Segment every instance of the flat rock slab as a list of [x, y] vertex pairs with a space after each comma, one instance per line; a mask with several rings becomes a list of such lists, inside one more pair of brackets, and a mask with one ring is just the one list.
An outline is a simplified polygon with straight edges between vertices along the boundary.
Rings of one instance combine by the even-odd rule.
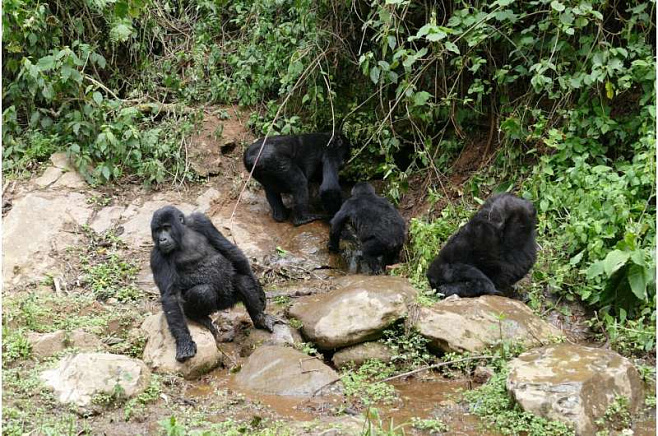
[[86, 202], [86, 197], [78, 193], [69, 193], [65, 195], [50, 193], [31, 193], [14, 202], [14, 206], [3, 221], [3, 247], [4, 251], [3, 262], [3, 268], [5, 284], [17, 283], [23, 276], [29, 274], [30, 280], [39, 280], [53, 263], [54, 259], [50, 257], [50, 252], [62, 250], [77, 241], [76, 235], [70, 232], [62, 232], [65, 225], [85, 225], [92, 212]]
[[450, 298], [439, 302], [430, 307], [421, 307], [418, 319], [415, 325], [420, 334], [430, 340], [430, 346], [447, 352], [480, 351], [503, 340], [521, 341], [529, 345], [539, 346], [549, 342], [554, 337], [561, 336], [561, 332], [534, 314], [526, 305], [519, 301], [499, 296], [484, 296], [477, 298]]
[[644, 399], [643, 385], [637, 371], [629, 360], [612, 351], [569, 344], [558, 344], [532, 350], [522, 354], [517, 358], [510, 362], [510, 370], [507, 381], [507, 388], [524, 410], [528, 411], [540, 416], [573, 424], [577, 434], [594, 435], [596, 431], [595, 420], [604, 416], [605, 411], [617, 396], [625, 396], [629, 401], [631, 412], [636, 411]]
[[61, 360], [56, 368], [42, 372], [40, 377], [43, 382], [54, 391], [59, 402], [66, 404], [73, 404], [80, 407], [86, 407], [90, 406], [95, 395], [101, 394], [114, 395], [120, 391], [123, 398], [130, 398], [143, 392], [150, 382], [150, 371], [143, 362], [121, 355], [98, 353], [83, 353], [68, 356]]
[[342, 389], [338, 375], [335, 371], [318, 359], [309, 356], [294, 349], [280, 346], [262, 346], [252, 353], [235, 378], [236, 385], [241, 388], [268, 395], [307, 397], [330, 392], [338, 392]]
[[405, 278], [387, 276], [362, 276], [351, 279], [345, 287], [331, 292], [302, 298], [290, 308], [289, 315], [302, 321], [302, 334], [322, 349], [334, 349], [348, 346], [375, 339], [381, 336], [383, 330], [392, 323], [407, 315], [407, 303], [414, 299], [416, 291]]
[[193, 378], [204, 374], [220, 365], [222, 361], [222, 356], [212, 335], [207, 329], [188, 320], [188, 326], [193, 339], [197, 346], [197, 352], [195, 356], [182, 363], [175, 359], [176, 350], [175, 341], [168, 328], [167, 322], [163, 312], [159, 313], [148, 317], [141, 326], [147, 337], [147, 342], [143, 354], [143, 359], [155, 372], [180, 374], [186, 378]]

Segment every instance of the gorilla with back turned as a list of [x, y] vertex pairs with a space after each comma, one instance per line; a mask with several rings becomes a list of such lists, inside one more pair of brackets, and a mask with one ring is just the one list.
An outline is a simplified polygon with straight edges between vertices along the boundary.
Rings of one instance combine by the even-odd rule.
[[488, 294], [499, 295], [510, 291], [512, 285], [528, 273], [536, 259], [536, 247], [535, 238], [537, 219], [536, 211], [532, 203], [511, 194], [503, 194], [490, 197], [469, 222], [448, 240], [428, 269], [427, 274], [431, 287], [447, 297], [454, 294], [464, 297], [475, 297]]
[[185, 316], [207, 328], [217, 340], [219, 333], [209, 316], [214, 312], [232, 307], [239, 301], [243, 302], [255, 326], [269, 331], [273, 331], [274, 319], [265, 313], [266, 297], [244, 254], [221, 234], [207, 217], [199, 212], [186, 216], [174, 206], [166, 206], [156, 211], [152, 217], [151, 228], [154, 245], [151, 254], [151, 267], [155, 281], [160, 291], [163, 310], [170, 330], [176, 342], [176, 359], [182, 362], [196, 355], [196, 345], [190, 334]]
[[404, 244], [406, 233], [405, 222], [399, 213], [387, 199], [377, 196], [374, 189], [369, 183], [360, 182], [354, 185], [351, 198], [346, 201], [331, 221], [330, 238], [328, 248], [332, 251], [338, 251], [341, 232], [345, 223], [349, 221], [356, 232], [361, 243], [363, 256], [371, 271], [375, 274], [381, 273], [386, 265], [397, 263], [399, 252]]
[[311, 180], [321, 180], [320, 195], [325, 212], [331, 217], [338, 211], [342, 203], [341, 189], [339, 184], [338, 173], [350, 150], [350, 144], [343, 135], [327, 133], [312, 133], [299, 135], [275, 136], [269, 137], [263, 147], [264, 138], [259, 139], [248, 147], [243, 156], [244, 167], [249, 171], [253, 170], [253, 177], [263, 185], [273, 218], [278, 222], [286, 221], [290, 212], [284, 205], [281, 196], [282, 192], [292, 194], [293, 200], [292, 223], [297, 226], [322, 218], [323, 216], [309, 213], [309, 200], [308, 185]]

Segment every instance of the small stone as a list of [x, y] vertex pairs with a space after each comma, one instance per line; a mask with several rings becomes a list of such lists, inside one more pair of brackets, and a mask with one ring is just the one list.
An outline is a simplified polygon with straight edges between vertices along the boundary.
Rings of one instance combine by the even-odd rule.
[[333, 355], [332, 362], [337, 368], [341, 368], [351, 365], [360, 366], [368, 360], [376, 359], [386, 363], [390, 362], [393, 356], [393, 355], [389, 347], [384, 344], [376, 342], [367, 342], [342, 349], [338, 351]]
[[64, 342], [65, 338], [65, 333], [62, 329], [51, 333], [39, 333], [31, 332], [27, 334], [27, 339], [31, 346], [31, 350], [32, 356], [41, 359], [50, 357], [64, 350], [65, 346]]
[[489, 367], [483, 366], [479, 366], [475, 368], [473, 375], [473, 380], [475, 383], [482, 384], [486, 383], [490, 379], [492, 378], [495, 373], [493, 369]]
[[68, 339], [68, 346], [76, 348], [82, 350], [95, 350], [103, 347], [102, 341], [95, 335], [87, 332], [82, 329], [78, 329], [71, 332]]
[[54, 167], [65, 171], [69, 171], [73, 168], [65, 152], [59, 152], [51, 155], [50, 160]]
[[54, 183], [53, 187], [57, 188], [61, 188], [82, 189], [87, 187], [87, 184], [83, 178], [78, 172], [74, 171], [70, 171], [65, 173]]
[[62, 170], [58, 168], [52, 167], [48, 167], [40, 177], [35, 180], [36, 185], [40, 188], [45, 188], [56, 182], [62, 175]]

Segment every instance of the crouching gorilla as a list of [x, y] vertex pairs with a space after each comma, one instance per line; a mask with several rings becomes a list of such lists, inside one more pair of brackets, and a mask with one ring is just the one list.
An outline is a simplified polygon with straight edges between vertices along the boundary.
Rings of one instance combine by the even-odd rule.
[[446, 296], [456, 294], [462, 297], [475, 297], [488, 294], [499, 295], [510, 290], [511, 286], [528, 273], [536, 259], [535, 233], [536, 229], [536, 211], [532, 203], [511, 194], [502, 194], [489, 198], [470, 221], [448, 240], [428, 269], [427, 274], [431, 287]]
[[243, 302], [255, 326], [272, 331], [275, 319], [264, 313], [266, 297], [244, 254], [221, 234], [204, 214], [196, 213], [186, 216], [174, 206], [166, 206], [156, 211], [150, 224], [154, 243], [150, 262], [155, 282], [160, 290], [162, 306], [169, 328], [176, 343], [176, 359], [182, 362], [196, 355], [196, 345], [189, 332], [185, 316], [209, 329], [217, 340], [219, 333], [209, 317], [214, 312], [232, 307], [239, 301]]
[[377, 196], [373, 187], [365, 182], [358, 182], [351, 191], [351, 198], [346, 201], [331, 221], [330, 238], [328, 248], [333, 251], [339, 251], [339, 244], [341, 232], [345, 223], [349, 220], [361, 243], [363, 256], [371, 271], [375, 274], [381, 273], [386, 265], [397, 263], [398, 255], [405, 241], [406, 230], [404, 220], [390, 202], [384, 198]]
[[321, 179], [320, 196], [325, 210], [331, 218], [338, 210], [342, 202], [341, 191], [338, 178], [338, 173], [350, 149], [350, 144], [343, 135], [337, 134], [331, 139], [332, 133], [314, 133], [310, 134], [270, 137], [262, 148], [264, 139], [259, 139], [248, 147], [244, 154], [244, 165], [249, 172], [253, 168], [253, 175], [263, 186], [272, 211], [273, 219], [280, 223], [288, 219], [289, 211], [282, 202], [281, 193], [290, 193], [293, 197], [292, 223], [297, 226], [322, 218], [322, 216], [310, 214], [308, 210], [309, 197], [308, 190], [309, 179]]

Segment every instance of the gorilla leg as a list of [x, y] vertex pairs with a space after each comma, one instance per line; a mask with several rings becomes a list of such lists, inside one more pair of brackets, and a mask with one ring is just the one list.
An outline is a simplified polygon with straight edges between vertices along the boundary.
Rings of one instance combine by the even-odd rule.
[[431, 273], [437, 274], [431, 278], [432, 285], [446, 297], [456, 294], [462, 297], [475, 297], [483, 295], [503, 295], [495, 287], [492, 281], [480, 270], [468, 264], [456, 263], [454, 264], [441, 264], [437, 270]]
[[183, 310], [186, 316], [190, 319], [200, 324], [208, 329], [216, 340], [219, 338], [219, 332], [209, 316], [211, 314], [219, 310], [218, 297], [217, 292], [208, 285], [198, 285], [184, 292]]
[[362, 245], [362, 249], [363, 257], [370, 269], [373, 274], [377, 275], [383, 273], [383, 267], [382, 262], [378, 259], [383, 253], [383, 248], [381, 244], [375, 239], [369, 239], [364, 241]]
[[291, 168], [287, 177], [289, 188], [292, 193], [293, 199], [293, 224], [297, 226], [321, 219], [322, 215], [312, 214], [308, 212], [309, 197], [307, 180], [305, 176], [298, 167]]
[[256, 328], [264, 329], [272, 332], [274, 327], [274, 318], [264, 312], [266, 304], [266, 298], [264, 293], [254, 278], [247, 275], [242, 275], [236, 274], [233, 279], [233, 284], [239, 298], [244, 304]]
[[268, 188], [265, 188], [266, 197], [269, 204], [272, 210], [272, 215], [274, 220], [278, 222], [284, 222], [288, 217], [290, 210], [284, 206], [281, 196], [281, 194], [274, 191]]

